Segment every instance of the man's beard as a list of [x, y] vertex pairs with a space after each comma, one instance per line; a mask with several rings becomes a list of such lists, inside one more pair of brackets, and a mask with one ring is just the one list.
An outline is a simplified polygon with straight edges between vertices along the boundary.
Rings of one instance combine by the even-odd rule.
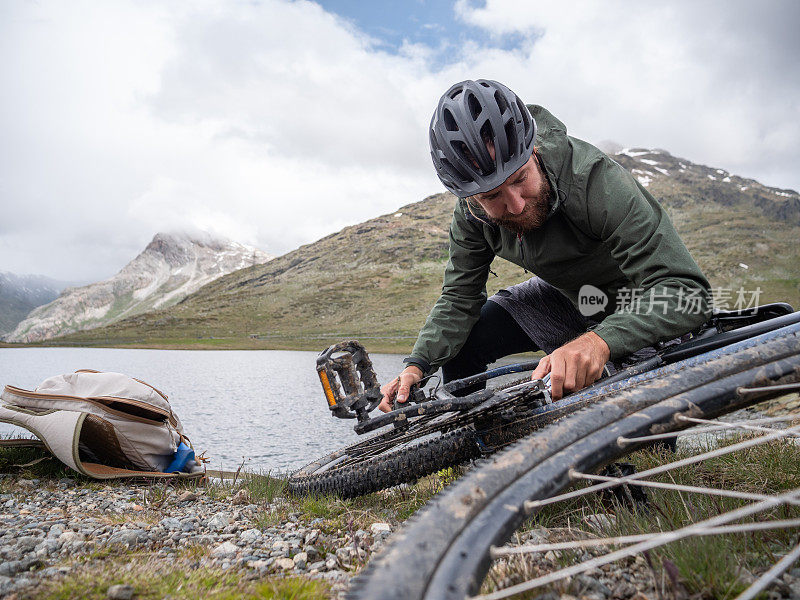
[[512, 215], [496, 218], [489, 218], [492, 222], [519, 235], [523, 235], [540, 227], [544, 224], [548, 213], [550, 204], [549, 200], [552, 193], [552, 189], [547, 178], [540, 165], [537, 160], [536, 167], [542, 180], [536, 197], [530, 200], [526, 201], [523, 211], [517, 215]]

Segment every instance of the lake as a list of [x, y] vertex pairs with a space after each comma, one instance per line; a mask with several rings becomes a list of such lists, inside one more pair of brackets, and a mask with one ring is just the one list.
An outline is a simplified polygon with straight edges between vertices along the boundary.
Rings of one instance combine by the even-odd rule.
[[[356, 420], [343, 420], [331, 417], [315, 369], [316, 353], [299, 351], [205, 351], [79, 348], [34, 348], [0, 349], [0, 384], [32, 389], [48, 377], [81, 369], [121, 372], [148, 382], [167, 394], [196, 449], [211, 458], [208, 468], [234, 470], [244, 461], [244, 469], [259, 471], [284, 471], [296, 469], [319, 456], [358, 439], [352, 428]], [[371, 354], [379, 381], [383, 383], [396, 376], [403, 367], [401, 355]], [[27, 431], [0, 423], [0, 435]]]

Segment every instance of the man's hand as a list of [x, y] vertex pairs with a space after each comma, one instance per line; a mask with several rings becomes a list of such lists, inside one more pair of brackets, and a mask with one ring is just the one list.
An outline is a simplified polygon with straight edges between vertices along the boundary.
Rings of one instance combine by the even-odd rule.
[[378, 407], [383, 412], [388, 412], [392, 410], [392, 403], [396, 395], [398, 403], [403, 403], [407, 401], [410, 393], [410, 387], [420, 381], [423, 376], [423, 371], [414, 365], [410, 365], [401, 372], [398, 378], [381, 387], [382, 400]]
[[561, 398], [565, 392], [571, 392], [579, 390], [596, 381], [601, 375], [604, 367], [610, 356], [610, 351], [608, 346], [602, 338], [593, 332], [588, 332], [557, 349], [542, 359], [532, 375], [532, 379], [540, 379], [550, 372], [551, 394], [554, 401]]

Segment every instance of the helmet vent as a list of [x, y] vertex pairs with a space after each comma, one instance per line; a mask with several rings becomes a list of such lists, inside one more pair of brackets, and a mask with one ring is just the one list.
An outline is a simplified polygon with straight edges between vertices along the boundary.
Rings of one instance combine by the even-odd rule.
[[453, 115], [449, 110], [445, 109], [443, 112], [443, 118], [446, 130], [453, 132], [458, 131], [458, 126], [455, 119]]
[[476, 120], [482, 111], [482, 108], [480, 102], [477, 97], [473, 94], [469, 94], [467, 97], [467, 102], [470, 112], [470, 114], [473, 120]]
[[500, 114], [504, 114], [509, 107], [509, 105], [505, 97], [501, 94], [498, 89], [494, 94], [495, 100], [500, 110]]
[[504, 152], [503, 161], [505, 162], [509, 160], [512, 153], [521, 152], [517, 147], [518, 147], [515, 123], [513, 119], [509, 119], [504, 126], [507, 142], [504, 149], [507, 150]]
[[522, 117], [523, 124], [526, 135], [530, 128], [530, 122], [529, 113], [527, 109], [519, 98], [517, 98], [516, 101], [519, 110]]

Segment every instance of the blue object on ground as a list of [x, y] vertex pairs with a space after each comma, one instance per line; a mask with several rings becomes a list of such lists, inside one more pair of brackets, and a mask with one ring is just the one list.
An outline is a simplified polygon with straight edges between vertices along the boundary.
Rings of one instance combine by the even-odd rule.
[[194, 450], [191, 449], [188, 445], [181, 441], [174, 456], [173, 460], [164, 472], [169, 473], [180, 472], [185, 468], [188, 461], [194, 460], [195, 456]]

